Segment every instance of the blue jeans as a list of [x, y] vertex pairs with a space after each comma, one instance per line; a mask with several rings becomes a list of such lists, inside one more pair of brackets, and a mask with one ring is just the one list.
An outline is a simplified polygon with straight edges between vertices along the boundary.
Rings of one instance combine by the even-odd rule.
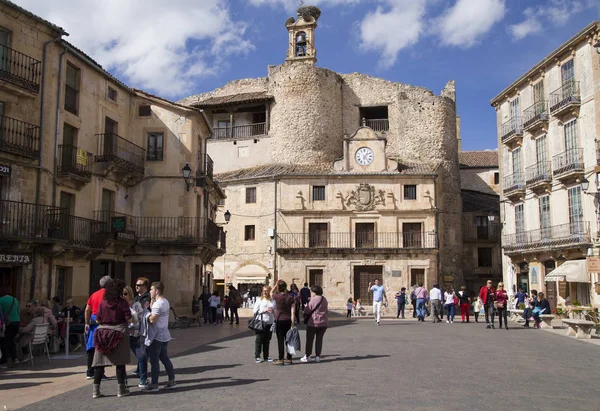
[[[136, 350], [136, 357], [138, 361], [138, 369], [139, 373], [140, 383], [144, 384], [147, 383], [148, 362], [148, 358], [147, 347], [141, 340]], [[145, 337], [140, 337], [140, 340], [144, 338]]]
[[399, 305], [398, 303], [398, 309], [397, 316], [398, 318], [401, 314], [403, 319], [405, 316], [405, 303], [400, 303]]
[[416, 310], [417, 308], [417, 317], [423, 319], [425, 318], [425, 299], [419, 298], [417, 300]]
[[152, 377], [151, 378], [153, 385], [157, 385], [160, 371], [159, 359], [161, 363], [162, 362], [167, 373], [169, 381], [173, 381], [175, 379], [173, 366], [168, 356], [167, 350], [168, 342], [162, 342], [154, 340], [148, 348], [148, 353], [150, 358], [151, 370]]
[[447, 318], [447, 321], [453, 321], [455, 316], [455, 307], [453, 303], [451, 304], [446, 304], [445, 306]]

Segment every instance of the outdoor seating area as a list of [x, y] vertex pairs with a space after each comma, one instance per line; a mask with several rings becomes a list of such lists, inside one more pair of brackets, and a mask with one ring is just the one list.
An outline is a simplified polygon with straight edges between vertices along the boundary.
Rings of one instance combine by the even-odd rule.
[[561, 321], [568, 326], [567, 335], [572, 336], [578, 339], [592, 339], [592, 330], [594, 330], [596, 325], [593, 321], [583, 320], [577, 320], [565, 319]]

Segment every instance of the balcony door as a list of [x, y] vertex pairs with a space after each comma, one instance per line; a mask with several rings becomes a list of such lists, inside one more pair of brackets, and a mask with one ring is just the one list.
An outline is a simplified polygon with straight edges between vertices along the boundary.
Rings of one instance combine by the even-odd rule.
[[74, 194], [61, 191], [60, 194], [60, 206], [61, 210], [60, 219], [60, 230], [65, 232], [61, 233], [63, 239], [69, 238], [73, 238], [72, 234], [73, 234], [74, 227], [70, 219], [74, 215], [75, 205], [75, 196]]
[[516, 148], [512, 153], [513, 175], [513, 184], [519, 183], [517, 181], [520, 177], [520, 173], [522, 173], [521, 148]]
[[488, 240], [490, 236], [489, 235], [489, 221], [487, 216], [477, 216], [476, 219], [477, 235], [477, 239], [480, 240]]
[[403, 246], [406, 248], [422, 248], [422, 223], [403, 223], [402, 227], [403, 235]]
[[584, 234], [583, 219], [583, 213], [581, 197], [581, 190], [579, 185], [576, 186], [569, 189], [568, 190], [569, 222], [570, 222], [570, 234]]
[[375, 248], [375, 223], [356, 223], [355, 228], [355, 242], [356, 248]]
[[103, 189], [102, 192], [101, 217], [100, 215], [99, 220], [105, 223], [108, 223], [108, 227], [110, 227], [110, 220], [113, 209], [114, 211], [115, 198], [115, 194], [112, 190]]
[[571, 59], [570, 60], [561, 65], [561, 77], [562, 85], [564, 86], [568, 85], [573, 82], [575, 78], [574, 69], [574, 61], [575, 60]]
[[525, 241], [525, 231], [524, 210], [524, 206], [522, 203], [515, 205], [514, 211], [515, 209], [515, 224], [516, 238], [517, 244], [523, 244]]
[[550, 199], [550, 195], [547, 195], [539, 197], [539, 210], [540, 230], [541, 228], [540, 235], [541, 236], [540, 240], [544, 241], [546, 240], [550, 240], [552, 236], [551, 227], [551, 218]]
[[328, 246], [328, 223], [309, 223], [309, 248], [324, 248]]
[[117, 154], [117, 139], [115, 135], [118, 134], [118, 123], [110, 118], [105, 116], [104, 133], [104, 155], [111, 157]]
[[66, 123], [63, 123], [63, 137], [61, 159], [61, 170], [64, 172], [68, 172], [73, 170], [75, 166], [76, 162], [76, 152], [75, 148], [76, 144], [76, 135], [77, 129], [73, 127]]
[[568, 123], [564, 124], [564, 139], [566, 155], [566, 166], [574, 165], [579, 163], [579, 155], [578, 132], [578, 128], [577, 119], [575, 119]]
[[8, 48], [9, 46], [9, 33], [3, 30], [0, 30], [0, 72], [4, 72], [8, 73], [10, 68], [9, 59], [10, 57]]
[[519, 121], [518, 123], [520, 112], [520, 106], [519, 97], [514, 98], [510, 103], [510, 110], [513, 129], [515, 129], [515, 130], [519, 128]]

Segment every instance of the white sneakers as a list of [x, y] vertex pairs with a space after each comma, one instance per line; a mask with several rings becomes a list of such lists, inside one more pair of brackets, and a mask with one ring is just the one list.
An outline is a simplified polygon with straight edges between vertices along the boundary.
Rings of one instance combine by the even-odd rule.
[[314, 362], [318, 363], [320, 362], [320, 358], [319, 356], [311, 357], [313, 356], [307, 357], [305, 354], [300, 360], [300, 361], [305, 363], [314, 361]]

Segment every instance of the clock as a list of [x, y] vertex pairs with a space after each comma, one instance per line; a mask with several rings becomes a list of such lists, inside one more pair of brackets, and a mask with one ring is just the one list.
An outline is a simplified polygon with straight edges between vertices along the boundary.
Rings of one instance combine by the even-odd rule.
[[361, 147], [356, 151], [355, 155], [355, 159], [358, 164], [365, 166], [369, 165], [373, 162], [374, 158], [374, 154], [372, 150], [370, 148], [366, 147]]

